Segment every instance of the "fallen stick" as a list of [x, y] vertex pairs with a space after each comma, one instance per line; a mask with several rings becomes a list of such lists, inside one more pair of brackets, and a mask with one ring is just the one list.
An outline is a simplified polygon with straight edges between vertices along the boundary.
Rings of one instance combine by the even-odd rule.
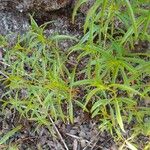
[[62, 136], [56, 126], [53, 120], [49, 114], [48, 116], [49, 118], [56, 131], [62, 142], [63, 143], [66, 150], [70, 150], [69, 149], [66, 144], [65, 141], [64, 141]]

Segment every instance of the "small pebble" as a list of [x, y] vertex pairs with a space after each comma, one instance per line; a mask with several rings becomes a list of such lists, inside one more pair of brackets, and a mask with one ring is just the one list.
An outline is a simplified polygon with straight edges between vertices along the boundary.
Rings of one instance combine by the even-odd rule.
[[70, 134], [75, 135], [77, 134], [77, 130], [70, 130]]
[[83, 149], [86, 145], [86, 141], [84, 140], [79, 141], [81, 142], [81, 146]]

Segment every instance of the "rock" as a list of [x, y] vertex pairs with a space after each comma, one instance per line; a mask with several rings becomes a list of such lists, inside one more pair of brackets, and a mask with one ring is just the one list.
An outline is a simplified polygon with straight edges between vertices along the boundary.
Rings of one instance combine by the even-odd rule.
[[20, 13], [16, 12], [12, 12], [0, 11], [0, 35], [4, 35], [9, 34], [12, 32], [22, 32], [28, 29], [29, 26], [28, 19], [25, 17]]
[[50, 11], [57, 10], [64, 7], [72, 1], [70, 0], [0, 0], [0, 10], [17, 10], [21, 12], [26, 12], [43, 11]]
[[70, 134], [75, 135], [77, 134], [77, 130], [70, 130]]

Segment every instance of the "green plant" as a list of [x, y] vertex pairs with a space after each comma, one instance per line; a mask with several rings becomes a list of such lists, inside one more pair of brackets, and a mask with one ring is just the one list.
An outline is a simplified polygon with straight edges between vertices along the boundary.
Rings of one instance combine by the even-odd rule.
[[[92, 43], [96, 40], [100, 45], [102, 43], [105, 48], [107, 42], [107, 47], [109, 42], [110, 41], [117, 41], [122, 45], [127, 45], [129, 42], [132, 49], [133, 48], [135, 42], [141, 39], [144, 40], [150, 40], [150, 37], [148, 33], [148, 29], [150, 22], [150, 14], [149, 9], [145, 7], [148, 6], [148, 1], [142, 0], [144, 1], [132, 0], [130, 3], [129, 0], [96, 0], [89, 10], [86, 16], [86, 18], [84, 26], [84, 31], [85, 35], [81, 41], [82, 42], [87, 41]], [[84, 3], [88, 2], [88, 0], [78, 0], [78, 1], [74, 9], [72, 20], [74, 21], [78, 8]]]
[[[77, 81], [72, 85], [77, 86], [86, 85], [84, 87], [87, 91], [85, 97], [85, 103], [82, 109], [85, 109], [86, 105], [92, 100], [92, 105], [91, 109], [92, 117], [95, 117], [96, 115], [100, 115], [105, 125], [104, 127], [108, 129], [109, 124], [110, 125], [111, 133], [113, 128], [117, 126], [116, 119], [123, 132], [124, 130], [122, 120], [126, 120], [129, 124], [132, 119], [132, 117], [137, 115], [141, 107], [138, 107], [138, 103], [136, 95], [139, 95], [142, 99], [146, 93], [142, 93], [141, 89], [142, 82], [140, 82], [142, 74], [145, 73], [145, 75], [149, 76], [150, 63], [144, 60], [139, 57], [130, 57], [117, 51], [113, 55], [113, 48], [110, 50], [106, 50], [99, 47], [95, 45], [78, 45], [72, 48], [72, 52], [75, 51], [82, 50], [78, 58], [79, 60], [84, 56], [89, 56], [89, 61], [86, 66], [82, 73], [86, 73], [85, 74], [86, 79], [79, 81]], [[142, 122], [144, 116], [142, 114], [140, 119], [137, 116], [138, 120]], [[147, 112], [145, 112], [145, 116], [149, 112], [149, 108], [147, 108]], [[146, 64], [149, 69], [144, 70]], [[127, 114], [131, 116], [126, 118], [126, 117]], [[123, 112], [121, 116], [120, 112]], [[146, 92], [147, 90], [142, 89]], [[108, 126], [106, 126], [107, 122]], [[122, 51], [125, 52], [125, 50]]]
[[[31, 16], [31, 29], [27, 33], [23, 35], [18, 37], [17, 43], [6, 51], [4, 59], [8, 65], [7, 68], [3, 68], [2, 72], [6, 75], [1, 80], [6, 88], [7, 92], [3, 94], [2, 103], [3, 101], [3, 110], [6, 106], [10, 106], [10, 109], [15, 109], [19, 112], [21, 116], [25, 117], [31, 120], [35, 120], [41, 124], [49, 125], [49, 122], [47, 118], [49, 114], [56, 120], [60, 117], [64, 122], [69, 121], [73, 122], [73, 106], [72, 102], [73, 96], [71, 93], [71, 86], [70, 82], [72, 75], [68, 70], [65, 65], [66, 58], [65, 54], [58, 48], [57, 44], [59, 39], [69, 38], [69, 36], [54, 35], [47, 37], [43, 34], [45, 26], [47, 23], [39, 27]], [[76, 39], [72, 37], [69, 39]]]
[[[0, 79], [7, 92], [3, 94], [1, 102], [4, 110], [7, 106], [11, 109], [16, 109], [22, 116], [35, 121], [41, 124], [50, 125], [48, 118], [49, 114], [54, 120], [61, 119], [65, 122], [68, 121], [73, 123], [73, 107], [74, 101], [85, 111], [89, 112], [92, 118], [97, 117], [100, 123], [99, 130], [105, 130], [112, 134], [113, 138], [117, 141], [122, 141], [123, 143], [120, 149], [127, 147], [133, 150], [139, 145], [134, 145], [136, 137], [140, 134], [147, 136], [150, 134], [149, 122], [149, 114], [150, 110], [145, 101], [150, 98], [150, 86], [149, 82], [150, 74], [150, 53], [133, 53], [134, 46], [135, 42], [142, 40], [149, 40], [149, 35], [148, 30], [150, 18], [149, 12], [146, 7], [148, 3], [145, 1], [132, 0], [134, 1], [124, 0], [96, 0], [92, 7], [88, 10], [84, 26], [84, 35], [79, 42], [65, 53], [60, 50], [58, 44], [58, 40], [67, 39], [77, 40], [76, 38], [64, 35], [54, 35], [47, 37], [44, 34], [44, 29], [47, 23], [39, 27], [31, 16], [31, 28], [26, 34], [19, 36], [16, 44], [12, 47], [7, 47], [6, 39], [0, 36], [0, 44], [8, 49], [5, 53], [4, 58], [6, 66], [1, 69]], [[68, 58], [66, 58], [73, 53], [79, 54], [77, 58], [77, 64], [73, 67], [67, 69]], [[77, 11], [81, 4], [87, 2], [87, 0], [79, 0], [76, 5], [73, 14], [73, 21], [74, 21]], [[81, 88], [84, 89], [84, 97], [78, 97], [75, 92]], [[78, 64], [86, 59], [84, 66]], [[129, 134], [127, 128], [132, 125]], [[82, 76], [82, 80], [78, 80], [78, 76]], [[141, 5], [144, 1], [145, 6]]]
[[[134, 126], [129, 133], [137, 136], [141, 133], [147, 136], [150, 130], [145, 126], [149, 125], [149, 121], [144, 121], [146, 116], [149, 116], [150, 109], [145, 105], [140, 106], [144, 101], [145, 97], [149, 99], [149, 81], [145, 84], [144, 78], [150, 78], [150, 53], [132, 53], [131, 51], [134, 47], [134, 43], [140, 40], [149, 40], [148, 28], [150, 19], [149, 10], [142, 6], [142, 2], [135, 0], [130, 2], [127, 0], [116, 1], [112, 0], [111, 1], [105, 0], [97, 0], [89, 10], [87, 14], [84, 26], [84, 35], [78, 44], [70, 49], [69, 54], [76, 52], [79, 52], [78, 61], [81, 61], [88, 58], [85, 68], [76, 73], [79, 74], [84, 74], [85, 78], [82, 80], [76, 80], [73, 85], [78, 88], [82, 87], [86, 90], [84, 99], [79, 99], [78, 103], [82, 108], [82, 109], [91, 113], [92, 117], [99, 116], [100, 124], [100, 129], [109, 131], [117, 141], [121, 139], [125, 141], [123, 146], [126, 145], [131, 149], [136, 149], [128, 140], [134, 140], [126, 134], [126, 127], [131, 124]], [[76, 5], [73, 14], [73, 21], [74, 21], [78, 8], [88, 0], [79, 0]], [[117, 22], [121, 24], [115, 28]], [[147, 1], [143, 4], [148, 5]]]

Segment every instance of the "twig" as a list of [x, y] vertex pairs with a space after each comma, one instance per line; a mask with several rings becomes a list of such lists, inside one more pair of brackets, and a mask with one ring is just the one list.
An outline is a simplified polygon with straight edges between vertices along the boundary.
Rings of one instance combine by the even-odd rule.
[[84, 140], [87, 144], [88, 142], [89, 146], [91, 146], [92, 148], [91, 142], [85, 139], [84, 139], [81, 137], [75, 135], [69, 134], [71, 133], [67, 133], [65, 134], [71, 137], [79, 140]]
[[62, 142], [63, 143], [66, 150], [70, 150], [69, 149], [66, 144], [62, 137], [62, 136], [56, 126], [50, 115], [48, 115], [49, 118], [56, 131]]
[[[99, 132], [96, 136], [92, 137], [90, 141], [92, 145], [92, 142], [93, 144], [93, 146], [91, 148], [91, 150], [93, 150], [93, 149], [96, 145], [99, 139], [98, 140], [97, 137], [99, 134]], [[89, 144], [83, 149], [84, 150], [89, 146]], [[95, 139], [97, 139], [97, 141], [95, 143], [93, 143]]]
[[0, 63], [6, 66], [10, 66], [10, 65], [2, 61], [0, 61]]
[[[71, 133], [67, 133], [65, 134], [71, 137], [79, 140], [83, 140], [88, 144], [84, 149], [84, 150], [89, 146], [93, 149], [96, 145], [97, 142], [93, 144], [94, 143], [92, 143], [94, 139], [91, 141], [87, 141], [89, 140], [84, 139], [81, 137], [75, 135], [69, 134]], [[99, 133], [95, 136], [97, 137], [99, 134]], [[98, 146], [101, 148], [104, 148], [100, 146]]]
[[79, 140], [84, 139], [81, 137], [79, 137], [75, 135], [69, 134], [71, 133], [67, 133], [65, 134], [71, 137]]
[[36, 139], [37, 137], [38, 136], [34, 137], [27, 137], [18, 139], [15, 143], [18, 143], [23, 142], [27, 140]]
[[103, 143], [104, 145], [112, 139], [112, 137], [111, 137], [108, 139]]
[[0, 74], [7, 78], [10, 78], [2, 72], [0, 70]]
[[78, 143], [77, 139], [74, 139], [73, 146], [73, 150], [77, 150], [78, 148]]

